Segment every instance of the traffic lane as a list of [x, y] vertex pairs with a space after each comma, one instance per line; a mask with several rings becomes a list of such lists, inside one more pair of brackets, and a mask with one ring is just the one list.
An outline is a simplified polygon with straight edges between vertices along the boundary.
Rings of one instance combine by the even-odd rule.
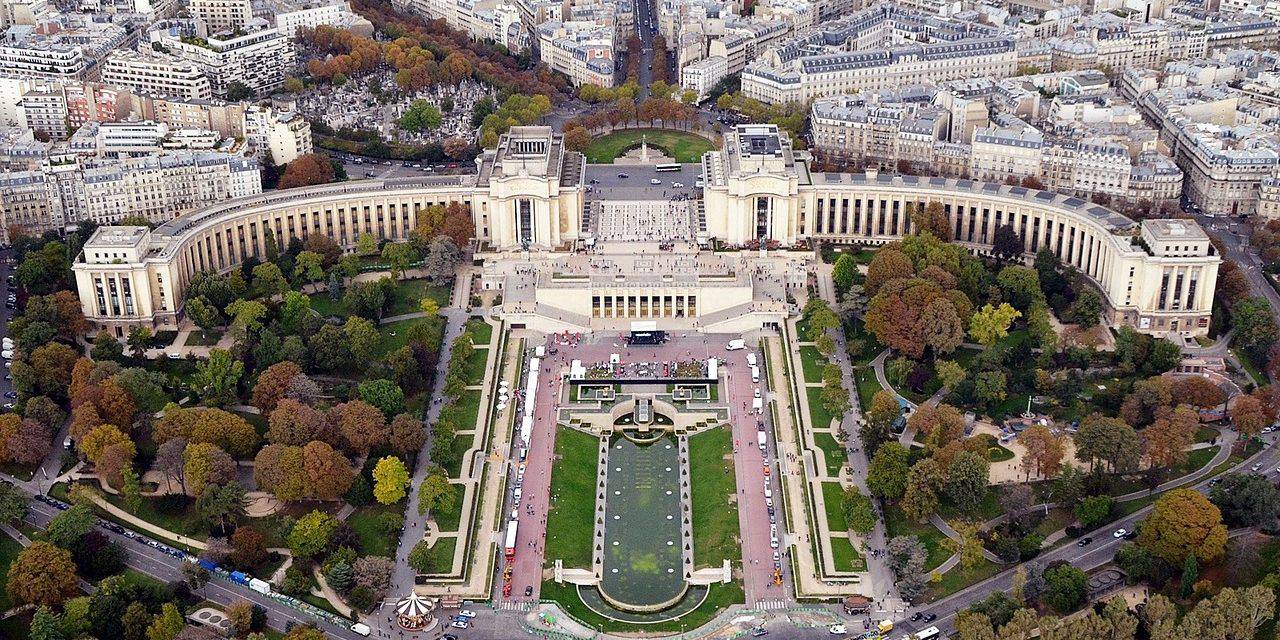
[[[1115, 530], [1122, 528], [1133, 531], [1138, 523], [1145, 519], [1152, 507], [1149, 505], [1134, 513], [1086, 534], [1094, 539], [1093, 543], [1085, 547], [1080, 547], [1074, 542], [1050, 551], [1037, 557], [1037, 561], [1045, 564], [1058, 560], [1065, 560], [1077, 567], [1087, 571], [1104, 565], [1111, 561], [1118, 549], [1127, 541], [1113, 536]], [[998, 589], [1005, 592], [1011, 589], [1015, 567], [1007, 570], [986, 581], [979, 583], [935, 603], [913, 608], [909, 610], [935, 614], [940, 617], [931, 624], [941, 627], [953, 625], [956, 611], [964, 609]], [[1276, 467], [1276, 449], [1269, 447], [1231, 469], [1214, 477], [1220, 477], [1226, 473], [1246, 471], [1257, 462], [1263, 462], [1264, 477], [1275, 480], [1277, 476]], [[1201, 493], [1208, 493], [1208, 484], [1213, 478], [1206, 478], [1190, 486]], [[916, 630], [910, 622], [905, 622], [908, 631]]]
[[[215, 577], [198, 594], [221, 605], [227, 606], [241, 600], [248, 600], [263, 607], [267, 612], [269, 625], [282, 632], [290, 621], [296, 624], [314, 624], [328, 636], [356, 640], [362, 637], [346, 628], [338, 627], [312, 617], [247, 588], [232, 585]], [[97, 527], [108, 539], [119, 544], [126, 553], [126, 565], [164, 582], [183, 581], [182, 565], [187, 562], [112, 531]], [[25, 521], [42, 529], [61, 511], [49, 505], [39, 502], [31, 502]]]
[[[730, 412], [733, 428], [735, 463], [737, 479], [743, 556], [744, 587], [749, 605], [772, 596], [777, 597], [781, 595], [772, 584], [773, 567], [770, 526], [765, 498], [766, 477], [763, 472], [764, 458], [758, 446], [758, 422], [763, 418], [750, 409], [757, 385], [751, 380], [744, 350], [740, 358], [732, 356], [732, 362], [726, 362], [726, 401]], [[778, 496], [773, 482], [767, 486]], [[778, 503], [775, 499], [775, 521]]]

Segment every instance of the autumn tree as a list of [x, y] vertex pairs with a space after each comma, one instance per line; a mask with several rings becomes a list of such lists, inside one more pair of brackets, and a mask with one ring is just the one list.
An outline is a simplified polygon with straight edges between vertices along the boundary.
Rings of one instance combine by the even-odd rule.
[[1092, 466], [1103, 462], [1110, 471], [1124, 471], [1136, 469], [1141, 451], [1138, 435], [1133, 428], [1120, 419], [1107, 417], [1096, 413], [1088, 416], [1081, 422], [1079, 431], [1075, 434], [1074, 438], [1077, 449], [1076, 456], [1079, 460], [1089, 462]]
[[1199, 424], [1199, 415], [1190, 405], [1179, 405], [1175, 410], [1165, 407], [1158, 409], [1155, 421], [1142, 432], [1144, 443], [1144, 453], [1152, 467], [1171, 467], [1185, 460], [1187, 448], [1194, 443]]
[[390, 433], [382, 412], [377, 408], [360, 399], [335, 406], [333, 410], [337, 417], [343, 438], [349, 451], [360, 454], [367, 454], [369, 450], [387, 444]]
[[962, 412], [955, 407], [945, 403], [941, 403], [935, 406], [926, 404], [918, 407], [907, 420], [907, 426], [918, 434], [922, 435], [927, 446], [932, 451], [937, 451], [952, 442], [957, 441], [964, 436], [965, 418]]
[[1179, 402], [1206, 409], [1213, 408], [1223, 404], [1226, 400], [1226, 395], [1224, 391], [1204, 377], [1196, 375], [1180, 376], [1174, 379], [1171, 386], [1171, 396]]
[[112, 424], [103, 424], [94, 428], [79, 441], [78, 446], [82, 455], [90, 462], [96, 464], [107, 447], [117, 444], [133, 444], [129, 437]]
[[324, 442], [312, 441], [302, 448], [303, 467], [308, 481], [309, 494], [316, 499], [327, 500], [337, 499], [347, 492], [356, 476], [356, 470], [352, 468], [347, 458]]
[[301, 368], [295, 363], [287, 360], [272, 365], [259, 375], [252, 393], [252, 403], [265, 415], [269, 415], [275, 408], [276, 404], [283, 397], [293, 377], [301, 373]]
[[7, 576], [7, 596], [16, 603], [55, 607], [78, 592], [79, 586], [70, 552], [43, 541], [35, 541], [21, 551], [10, 565]]
[[425, 428], [421, 420], [410, 414], [401, 413], [395, 416], [391, 422], [389, 442], [393, 450], [401, 456], [410, 456], [417, 453], [425, 443], [426, 437]]
[[1065, 444], [1062, 438], [1043, 425], [1034, 425], [1020, 433], [1018, 440], [1026, 450], [1021, 463], [1023, 469], [1028, 480], [1033, 472], [1040, 477], [1049, 478], [1057, 475], [1061, 467], [1062, 460], [1065, 454]]
[[1216, 562], [1225, 550], [1227, 530], [1218, 507], [1212, 504], [1203, 494], [1191, 489], [1182, 488], [1169, 491], [1158, 499], [1139, 532], [1138, 543], [1152, 554], [1175, 566], [1181, 565], [1187, 555], [1194, 553], [1199, 560], [1208, 563]]
[[270, 492], [281, 500], [286, 502], [301, 499], [310, 495], [302, 447], [277, 444], [269, 444], [261, 449], [255, 457], [254, 478], [259, 489]]
[[284, 172], [278, 183], [278, 188], [285, 189], [331, 183], [334, 179], [334, 170], [328, 157], [321, 153], [312, 153], [300, 156], [286, 165]]
[[885, 248], [878, 251], [868, 267], [868, 272], [864, 284], [864, 290], [868, 296], [875, 296], [882, 285], [892, 279], [912, 277], [915, 273], [913, 263], [907, 255], [896, 249]]
[[184, 468], [183, 473], [188, 491], [193, 495], [199, 497], [209, 485], [224, 484], [236, 478], [236, 467], [234, 459], [216, 445], [205, 443], [194, 443], [188, 445], [184, 452]]
[[893, 437], [893, 424], [901, 415], [902, 411], [895, 395], [889, 391], [881, 389], [876, 392], [872, 399], [870, 407], [866, 409], [864, 425], [860, 428], [860, 435], [864, 445], [869, 452], [877, 452], [879, 447], [884, 443], [891, 441]]
[[286, 398], [278, 401], [268, 420], [267, 440], [273, 443], [295, 445], [300, 446], [317, 439], [323, 440], [327, 426], [327, 419], [323, 413], [294, 399]]
[[1257, 436], [1269, 421], [1268, 417], [1260, 400], [1252, 395], [1241, 394], [1236, 396], [1229, 406], [1228, 413], [1233, 425], [1241, 435], [1250, 438]]

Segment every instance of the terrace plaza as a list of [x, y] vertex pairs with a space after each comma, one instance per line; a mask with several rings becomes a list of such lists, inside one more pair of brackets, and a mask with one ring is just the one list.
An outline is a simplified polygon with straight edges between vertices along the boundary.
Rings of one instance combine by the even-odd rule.
[[[458, 201], [470, 207], [477, 229], [477, 258], [484, 261], [482, 287], [504, 293], [493, 315], [515, 325], [546, 331], [618, 328], [618, 320], [647, 319], [694, 331], [732, 333], [774, 326], [795, 308], [786, 305], [783, 285], [800, 286], [803, 252], [811, 241], [883, 245], [914, 231], [910, 211], [941, 203], [955, 241], [977, 252], [989, 251], [997, 228], [1007, 224], [1017, 232], [1028, 255], [1047, 247], [1103, 291], [1108, 321], [1159, 334], [1204, 335], [1207, 331], [1220, 258], [1195, 222], [1180, 220], [1135, 221], [1082, 199], [1020, 187], [963, 180], [877, 174], [810, 173], [807, 156], [772, 125], [741, 125], [726, 135], [722, 148], [668, 174], [651, 167], [587, 166], [583, 155], [564, 149], [562, 137], [547, 127], [515, 127], [477, 160], [477, 175], [363, 181], [274, 192], [230, 201], [174, 219], [158, 228], [102, 227], [74, 260], [77, 285], [86, 318], [121, 334], [133, 325], [173, 329], [181, 318], [184, 286], [200, 270], [228, 271], [266, 250], [265, 234], [275, 234], [278, 247], [312, 233], [325, 233], [349, 251], [363, 233], [385, 241], [406, 241], [421, 209]], [[709, 252], [710, 247], [750, 250], [734, 253]]]

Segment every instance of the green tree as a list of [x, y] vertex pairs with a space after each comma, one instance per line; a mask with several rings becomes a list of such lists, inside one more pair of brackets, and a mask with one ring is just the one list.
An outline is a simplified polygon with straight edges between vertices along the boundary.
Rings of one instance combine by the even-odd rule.
[[335, 518], [321, 511], [314, 510], [295, 521], [286, 538], [286, 545], [296, 557], [309, 558], [316, 556], [328, 545], [332, 536], [339, 524]]
[[145, 352], [149, 343], [153, 336], [152, 332], [149, 328], [137, 326], [131, 329], [127, 338], [127, 343], [132, 350], [132, 354], [135, 359], [141, 359], [145, 356]]
[[131, 467], [126, 467], [121, 473], [123, 481], [121, 489], [121, 495], [124, 501], [126, 509], [131, 513], [137, 513], [142, 504], [141, 486], [139, 477], [136, 471]]
[[1045, 581], [1045, 592], [1043, 598], [1044, 602], [1059, 612], [1066, 613], [1073, 611], [1083, 602], [1086, 592], [1088, 578], [1082, 570], [1067, 564], [1063, 564], [1046, 570], [1044, 575]]
[[1199, 577], [1199, 566], [1194, 552], [1187, 555], [1183, 565], [1181, 577], [1180, 590], [1179, 594], [1183, 598], [1187, 598], [1191, 596], [1195, 584]]
[[212, 348], [207, 360], [197, 363], [195, 373], [192, 377], [192, 384], [205, 404], [211, 406], [228, 406], [236, 403], [238, 383], [244, 372], [244, 361], [233, 358], [230, 352], [222, 349]]
[[967, 372], [958, 362], [950, 360], [935, 360], [934, 364], [935, 374], [941, 383], [942, 387], [948, 389], [955, 389], [967, 376]]
[[1095, 413], [1088, 416], [1081, 422], [1079, 431], [1075, 434], [1076, 456], [1079, 460], [1087, 461], [1094, 465], [1103, 463], [1112, 471], [1126, 471], [1136, 468], [1141, 451], [1140, 441], [1136, 431], [1122, 420], [1103, 416]]
[[418, 252], [411, 244], [407, 243], [388, 243], [383, 247], [381, 256], [389, 265], [392, 279], [399, 279], [407, 268], [419, 258]]
[[[350, 316], [343, 325], [343, 332], [346, 336], [348, 348], [353, 355], [364, 354], [372, 354], [381, 340], [381, 335], [371, 322], [363, 317]], [[368, 360], [364, 358], [356, 358], [358, 366], [364, 367]]]
[[373, 477], [375, 481], [374, 492], [375, 499], [382, 504], [394, 504], [404, 498], [410, 483], [409, 474], [404, 464], [399, 458], [392, 456], [385, 456], [378, 461], [373, 471]]
[[360, 383], [357, 388], [358, 393], [361, 399], [382, 411], [384, 417], [389, 419], [402, 412], [404, 405], [404, 393], [395, 383], [385, 379], [378, 379]]
[[1264, 297], [1252, 297], [1238, 301], [1231, 309], [1232, 321], [1236, 330], [1235, 343], [1243, 347], [1258, 361], [1264, 361], [1270, 348], [1280, 337], [1280, 331], [1272, 315], [1270, 306]]
[[307, 282], [313, 284], [323, 279], [325, 275], [323, 264], [323, 257], [318, 253], [314, 251], [304, 250], [295, 257], [293, 274], [295, 278], [299, 278], [303, 279]]
[[95, 520], [92, 509], [88, 505], [76, 504], [69, 509], [61, 512], [54, 516], [46, 526], [45, 536], [48, 541], [61, 548], [68, 549], [78, 544], [81, 538], [94, 528]]
[[985, 456], [969, 451], [964, 451], [955, 456], [948, 468], [947, 476], [944, 487], [946, 495], [955, 506], [965, 513], [976, 513], [978, 507], [986, 497], [989, 485], [989, 462]]
[[910, 455], [906, 448], [896, 442], [889, 442], [877, 448], [869, 466], [866, 480], [868, 488], [872, 494], [889, 500], [896, 500], [902, 497], [907, 487], [908, 476], [910, 471]]
[[870, 499], [864, 495], [855, 487], [846, 488], [842, 497], [841, 508], [851, 531], [864, 535], [870, 533], [873, 529], [877, 520], [876, 513]]
[[1210, 501], [1220, 509], [1224, 522], [1234, 527], [1259, 525], [1273, 521], [1280, 512], [1280, 490], [1265, 477], [1260, 475], [1231, 473], [1222, 477], [1220, 483], [1210, 491]]
[[854, 283], [857, 273], [856, 263], [852, 257], [846, 253], [842, 253], [833, 265], [832, 275], [832, 279], [838, 291], [842, 293], [848, 291]]
[[409, 566], [419, 573], [429, 573], [433, 567], [433, 554], [428, 542], [425, 539], [415, 544], [407, 559]]
[[1100, 294], [1094, 289], [1086, 285], [1078, 294], [1076, 298], [1066, 310], [1063, 319], [1068, 322], [1076, 324], [1085, 329], [1090, 329], [1098, 324], [1103, 310], [1103, 304]]
[[997, 308], [989, 304], [983, 306], [979, 311], [975, 312], [970, 321], [969, 334], [978, 343], [988, 347], [992, 346], [998, 341], [1008, 335], [1008, 330], [1013, 320], [1021, 316], [1021, 312], [1006, 303], [1001, 303]]
[[96, 361], [102, 361], [106, 360], [117, 361], [122, 359], [124, 351], [123, 347], [116, 338], [112, 336], [106, 331], [100, 331], [95, 338], [93, 346], [90, 353], [91, 358]]
[[974, 391], [978, 400], [988, 405], [994, 405], [1004, 400], [1007, 392], [1007, 380], [1004, 371], [992, 370], [979, 373], [974, 382]]
[[272, 262], [265, 262], [254, 267], [252, 272], [253, 278], [253, 288], [257, 295], [266, 298], [271, 298], [284, 293], [290, 289], [289, 284], [278, 265]]
[[376, 238], [369, 232], [364, 232], [357, 238], [356, 249], [357, 256], [371, 256], [378, 254], [377, 242]]
[[869, 451], [876, 452], [881, 445], [892, 440], [893, 424], [901, 415], [902, 411], [895, 394], [889, 391], [881, 389], [874, 394], [870, 407], [866, 409], [865, 418], [865, 424], [860, 430], [860, 435], [864, 444]]
[[176, 605], [167, 601], [162, 607], [161, 612], [147, 629], [147, 640], [174, 640], [185, 626], [185, 622]]
[[438, 108], [426, 100], [420, 99], [413, 101], [398, 122], [400, 128], [414, 132], [428, 131], [438, 129], [442, 120], [442, 116]]
[[1087, 497], [1076, 505], [1074, 512], [1076, 519], [1084, 529], [1092, 529], [1104, 523], [1109, 519], [1113, 505], [1113, 499], [1109, 496], [1101, 495]]
[[40, 606], [32, 617], [29, 633], [30, 640], [65, 640], [64, 636], [58, 622], [58, 617], [46, 606]]
[[456, 502], [457, 494], [453, 486], [443, 474], [434, 473], [427, 476], [419, 487], [419, 515], [425, 515], [429, 512], [438, 510], [445, 511], [452, 509]]

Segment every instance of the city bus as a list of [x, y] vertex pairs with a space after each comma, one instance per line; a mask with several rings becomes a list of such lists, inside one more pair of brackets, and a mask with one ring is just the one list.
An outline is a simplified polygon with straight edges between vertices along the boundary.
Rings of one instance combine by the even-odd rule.
[[935, 640], [941, 636], [940, 630], [934, 625], [919, 632], [914, 635], [915, 640]]
[[681, 165], [677, 163], [667, 163], [665, 164], [659, 164], [654, 167], [657, 172], [662, 172], [681, 171]]

